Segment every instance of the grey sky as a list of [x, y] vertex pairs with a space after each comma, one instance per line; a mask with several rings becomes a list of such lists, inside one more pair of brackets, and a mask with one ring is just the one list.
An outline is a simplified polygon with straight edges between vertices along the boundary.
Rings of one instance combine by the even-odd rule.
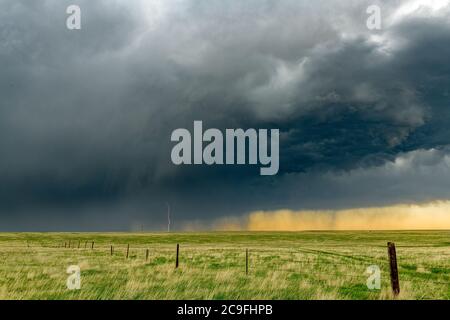
[[[0, 0], [0, 230], [124, 230], [142, 225], [149, 229], [164, 229], [166, 201], [171, 203], [175, 228], [190, 220], [205, 220], [257, 210], [287, 208], [344, 208], [424, 201], [450, 198], [450, 173], [447, 154], [450, 141], [449, 89], [450, 85], [450, 1], [263, 1], [259, 0], [241, 1], [147, 1], [141, 0], [51, 1]], [[280, 174], [275, 177], [260, 177], [257, 167], [175, 167], [170, 160], [170, 133], [177, 128], [192, 128], [193, 120], [202, 120], [205, 126], [220, 128], [280, 128]], [[377, 3], [382, 8], [383, 28], [379, 32], [366, 29], [366, 7]], [[77, 3], [82, 9], [82, 31], [66, 30], [66, 6]]]

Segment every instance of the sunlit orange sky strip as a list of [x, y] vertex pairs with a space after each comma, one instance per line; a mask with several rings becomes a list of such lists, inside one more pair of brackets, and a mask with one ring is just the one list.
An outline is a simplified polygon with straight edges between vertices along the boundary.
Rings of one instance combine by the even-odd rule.
[[[438, 201], [429, 203], [409, 205], [404, 204], [382, 207], [362, 208], [342, 210], [313, 210], [295, 211], [286, 209], [273, 211], [256, 211], [242, 217], [228, 217], [214, 221], [208, 228], [224, 231], [295, 231], [318, 230], [443, 230], [450, 229], [450, 201]], [[185, 225], [186, 230], [195, 230], [207, 228], [203, 223], [193, 223]]]

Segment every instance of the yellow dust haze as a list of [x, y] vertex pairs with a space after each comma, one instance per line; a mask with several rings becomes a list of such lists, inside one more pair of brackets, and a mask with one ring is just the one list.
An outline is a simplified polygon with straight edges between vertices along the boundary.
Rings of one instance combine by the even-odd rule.
[[352, 209], [332, 211], [294, 211], [290, 210], [262, 211], [253, 212], [244, 218], [227, 218], [216, 222], [214, 228], [221, 230], [275, 231], [331, 230], [417, 230], [450, 229], [450, 201], [441, 201], [418, 205], [398, 205], [385, 207]]

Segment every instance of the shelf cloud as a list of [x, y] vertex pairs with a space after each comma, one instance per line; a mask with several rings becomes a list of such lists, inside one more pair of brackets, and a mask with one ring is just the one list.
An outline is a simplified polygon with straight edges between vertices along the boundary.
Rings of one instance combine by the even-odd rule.
[[[0, 182], [0, 229], [7, 230], [125, 230], [138, 226], [153, 230], [166, 229], [166, 203], [170, 203], [174, 230], [195, 221], [210, 223], [226, 217], [243, 216], [256, 211], [342, 210], [355, 208], [406, 205], [450, 199], [450, 172], [449, 168], [450, 120], [450, 5], [448, 1], [387, 0], [383, 1], [218, 1], [171, 0], [167, 1], [96, 1], [78, 0], [82, 19], [81, 30], [67, 30], [65, 22], [70, 1], [51, 1], [0, 0]], [[261, 177], [254, 166], [175, 166], [170, 159], [172, 130], [193, 126], [194, 121], [201, 121], [209, 128], [280, 129], [280, 162], [278, 176]], [[375, 4], [381, 8], [382, 30], [368, 30], [366, 8]]]
[[411, 205], [399, 205], [382, 207], [362, 208], [332, 211], [321, 211], [317, 210], [301, 211], [284, 210], [252, 212], [243, 217], [233, 217], [222, 218], [209, 225], [189, 223], [184, 226], [185, 230], [202, 230], [209, 229], [225, 231], [317, 231], [326, 230], [339, 231], [362, 230], [445, 230], [450, 229], [450, 217], [448, 213], [450, 208], [450, 202], [440, 202]]

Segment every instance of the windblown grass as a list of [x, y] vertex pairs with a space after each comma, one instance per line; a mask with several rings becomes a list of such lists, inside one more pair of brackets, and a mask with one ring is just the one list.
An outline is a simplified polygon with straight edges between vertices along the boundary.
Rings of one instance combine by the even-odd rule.
[[[391, 241], [396, 242], [399, 267], [401, 291], [400, 299], [450, 299], [450, 231], [418, 231], [414, 232], [352, 232], [244, 233], [182, 233], [178, 234], [110, 233], [0, 233], [0, 299], [392, 299], [390, 285], [386, 242]], [[382, 271], [381, 290], [369, 290], [366, 285], [367, 277], [366, 270], [369, 265], [378, 265]], [[67, 277], [66, 270], [69, 265], [78, 265], [81, 269], [81, 290], [68, 290], [66, 284]], [[180, 267], [175, 270], [175, 255], [176, 243], [180, 243]], [[245, 251], [249, 249], [249, 275], [245, 274]], [[127, 244], [131, 244], [129, 258], [125, 257]], [[72, 248], [64, 248], [64, 242], [70, 242]], [[110, 245], [114, 245], [114, 255], [110, 256]], [[148, 262], [145, 258], [146, 248], [150, 252]], [[95, 241], [94, 250], [91, 249], [91, 241]]]

